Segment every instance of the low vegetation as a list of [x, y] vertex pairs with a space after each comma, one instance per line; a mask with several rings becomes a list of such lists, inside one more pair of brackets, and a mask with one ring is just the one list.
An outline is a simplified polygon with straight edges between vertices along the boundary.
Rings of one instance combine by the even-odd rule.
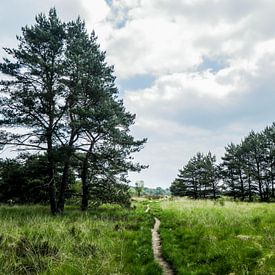
[[154, 211], [161, 221], [160, 233], [162, 242], [164, 256], [172, 265], [178, 274], [275, 274], [275, 208], [274, 204], [254, 203], [239, 203], [220, 200], [216, 201], [202, 200], [193, 201], [184, 199], [173, 201], [163, 201], [154, 205]]
[[0, 206], [0, 274], [161, 274], [161, 268], [154, 262], [151, 244], [151, 229], [156, 215], [161, 221], [160, 233], [164, 258], [169, 262], [177, 274], [274, 274], [275, 270], [275, 217], [274, 204], [233, 202], [220, 199], [216, 201], [204, 200], [173, 199], [152, 200], [137, 198], [132, 209], [128, 209], [112, 205], [103, 205], [95, 209], [80, 213], [76, 207], [72, 206], [67, 207], [64, 215], [52, 216], [45, 206]]
[[159, 266], [154, 262], [151, 247], [151, 228], [153, 224], [153, 218], [148, 214], [144, 213], [144, 207], [140, 206], [134, 210], [124, 209], [118, 206], [105, 205], [97, 209], [82, 213], [72, 207], [68, 208], [64, 215], [55, 217], [49, 214], [47, 208], [43, 206], [16, 206], [10, 207], [0, 206], [0, 274], [106, 274], [162, 274]]

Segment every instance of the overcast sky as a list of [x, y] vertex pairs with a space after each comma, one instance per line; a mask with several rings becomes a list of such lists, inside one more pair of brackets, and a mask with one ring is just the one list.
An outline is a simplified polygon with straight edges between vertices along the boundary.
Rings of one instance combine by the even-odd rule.
[[107, 0], [0, 0], [0, 47], [15, 47], [17, 43], [15, 37], [24, 25], [33, 23], [35, 15], [41, 12], [47, 13], [50, 7], [55, 6], [60, 17], [64, 20], [74, 19], [79, 15], [86, 21], [89, 31], [95, 30], [102, 48], [107, 51], [107, 63], [115, 65], [115, 73], [119, 89], [127, 109], [137, 115], [136, 123], [132, 130], [133, 135], [138, 138], [148, 137], [148, 142], [145, 147], [135, 158], [142, 163], [151, 165], [149, 169], [131, 176], [131, 181], [144, 180], [146, 186], [154, 187], [158, 186], [169, 187], [181, 167], [195, 154], [199, 151], [206, 153], [210, 150], [219, 157], [223, 154], [225, 145], [231, 142], [239, 142], [251, 129], [260, 130], [275, 120], [275, 4], [273, 0]]

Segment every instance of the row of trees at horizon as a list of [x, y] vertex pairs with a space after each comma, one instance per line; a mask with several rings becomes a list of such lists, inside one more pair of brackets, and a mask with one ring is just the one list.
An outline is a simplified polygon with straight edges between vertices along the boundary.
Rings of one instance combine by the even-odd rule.
[[105, 52], [101, 51], [94, 32], [90, 36], [86, 30], [84, 22], [79, 19], [66, 23], [62, 22], [58, 17], [55, 9], [51, 9], [48, 16], [41, 14], [36, 17], [36, 23], [32, 26], [22, 27], [22, 36], [17, 37], [19, 44], [17, 49], [5, 49], [8, 56], [0, 65], [0, 72], [6, 76], [1, 79], [0, 117], [1, 133], [0, 140], [2, 147], [15, 146], [19, 152], [27, 151], [42, 158], [46, 168], [45, 178], [51, 210], [52, 214], [63, 213], [66, 196], [69, 188], [70, 176], [74, 173], [82, 182], [82, 209], [87, 210], [90, 191], [99, 192], [106, 195], [111, 194], [108, 184], [112, 184], [122, 191], [126, 189], [127, 175], [128, 171], [139, 171], [146, 167], [134, 162], [130, 154], [141, 150], [147, 139], [135, 140], [130, 133], [130, 126], [134, 124], [135, 115], [126, 111], [122, 102], [119, 98], [112, 66], [108, 66], [105, 60]]
[[172, 194], [178, 196], [189, 196], [193, 198], [216, 198], [221, 195], [226, 195], [238, 199], [251, 201], [257, 199], [261, 201], [267, 201], [274, 200], [275, 196], [274, 184], [275, 178], [275, 122], [272, 125], [267, 127], [262, 131], [258, 133], [252, 131], [238, 144], [231, 143], [225, 147], [225, 153], [220, 164], [217, 164], [215, 155], [209, 152], [208, 154], [197, 153], [179, 172], [178, 176], [173, 182], [170, 188]]

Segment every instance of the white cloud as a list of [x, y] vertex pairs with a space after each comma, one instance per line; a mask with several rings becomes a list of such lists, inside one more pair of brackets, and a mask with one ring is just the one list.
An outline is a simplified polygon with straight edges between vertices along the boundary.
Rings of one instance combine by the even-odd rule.
[[106, 44], [105, 43], [108, 38], [109, 40], [109, 36], [112, 31], [112, 28], [109, 22], [106, 21], [108, 15], [110, 11], [110, 8], [106, 2], [101, 0], [81, 0], [80, 2], [82, 6], [85, 10], [87, 14], [87, 16], [85, 16], [85, 19], [87, 27], [90, 32], [94, 30], [95, 30], [102, 48], [104, 49], [106, 48]]
[[[202, 61], [204, 56], [221, 56], [228, 62], [239, 58], [240, 54], [249, 59], [253, 57], [255, 47], [264, 40], [270, 38], [271, 32], [270, 22], [275, 15], [275, 11], [272, 0], [259, 1], [255, 0], [244, 0], [236, 2], [228, 0], [218, 1], [209, 0], [199, 1], [180, 1], [176, 0], [168, 1], [163, 0], [151, 1], [137, 1], [115, 0], [108, 16], [113, 25], [113, 29], [106, 44], [110, 62], [115, 64], [118, 76], [124, 78], [139, 74], [148, 73], [158, 75], [186, 71], [193, 71]], [[125, 24], [121, 28], [116, 28], [116, 21], [124, 20]]]
[[106, 2], [101, 0], [91, 0], [93, 1], [87, 0], [81, 0], [81, 2], [83, 6], [88, 12], [88, 16], [87, 20], [91, 23], [95, 24], [105, 19], [108, 14], [110, 9]]

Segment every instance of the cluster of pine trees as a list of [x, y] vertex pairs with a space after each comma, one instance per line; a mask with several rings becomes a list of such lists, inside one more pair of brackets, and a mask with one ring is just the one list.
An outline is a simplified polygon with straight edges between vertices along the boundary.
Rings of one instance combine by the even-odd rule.
[[261, 201], [267, 201], [274, 200], [275, 196], [274, 191], [275, 169], [275, 122], [272, 126], [268, 126], [262, 131], [258, 133], [252, 131], [242, 140], [240, 144], [234, 144], [232, 143], [225, 147], [225, 153], [220, 164], [216, 164], [216, 157], [210, 153], [206, 155], [199, 153], [188, 162], [179, 172], [178, 176], [171, 185], [171, 194], [178, 196], [189, 196], [195, 198], [215, 198], [222, 194], [233, 197], [235, 199], [246, 200], [251, 201], [257, 199]]
[[218, 180], [218, 168], [216, 165], [216, 157], [209, 152], [207, 155], [200, 153], [190, 159], [186, 165], [180, 170], [178, 176], [172, 184], [170, 188], [172, 195], [181, 196], [189, 196], [196, 199], [201, 198], [207, 198], [211, 197], [216, 198], [218, 194], [218, 186], [217, 188]]
[[52, 214], [63, 212], [71, 174], [75, 175], [82, 181], [82, 210], [87, 209], [89, 199], [92, 194], [98, 198], [101, 197], [104, 202], [111, 196], [105, 195], [116, 192], [118, 198], [127, 189], [125, 184], [128, 171], [138, 171], [145, 167], [137, 163], [133, 163], [131, 154], [140, 150], [147, 139], [136, 140], [130, 135], [129, 128], [134, 122], [135, 116], [124, 109], [123, 102], [119, 99], [112, 66], [108, 66], [105, 60], [105, 52], [101, 51], [94, 32], [90, 36], [86, 30], [84, 22], [80, 19], [66, 23], [62, 22], [58, 17], [55, 9], [51, 9], [48, 16], [41, 14], [36, 17], [36, 24], [22, 28], [22, 35], [17, 37], [19, 44], [17, 49], [4, 49], [10, 58], [5, 58], [0, 65], [0, 71], [3, 75], [1, 83], [0, 115], [1, 131], [0, 141], [3, 147], [15, 146], [19, 152], [28, 150], [31, 154], [43, 155], [45, 159], [46, 175], [46, 182]]

